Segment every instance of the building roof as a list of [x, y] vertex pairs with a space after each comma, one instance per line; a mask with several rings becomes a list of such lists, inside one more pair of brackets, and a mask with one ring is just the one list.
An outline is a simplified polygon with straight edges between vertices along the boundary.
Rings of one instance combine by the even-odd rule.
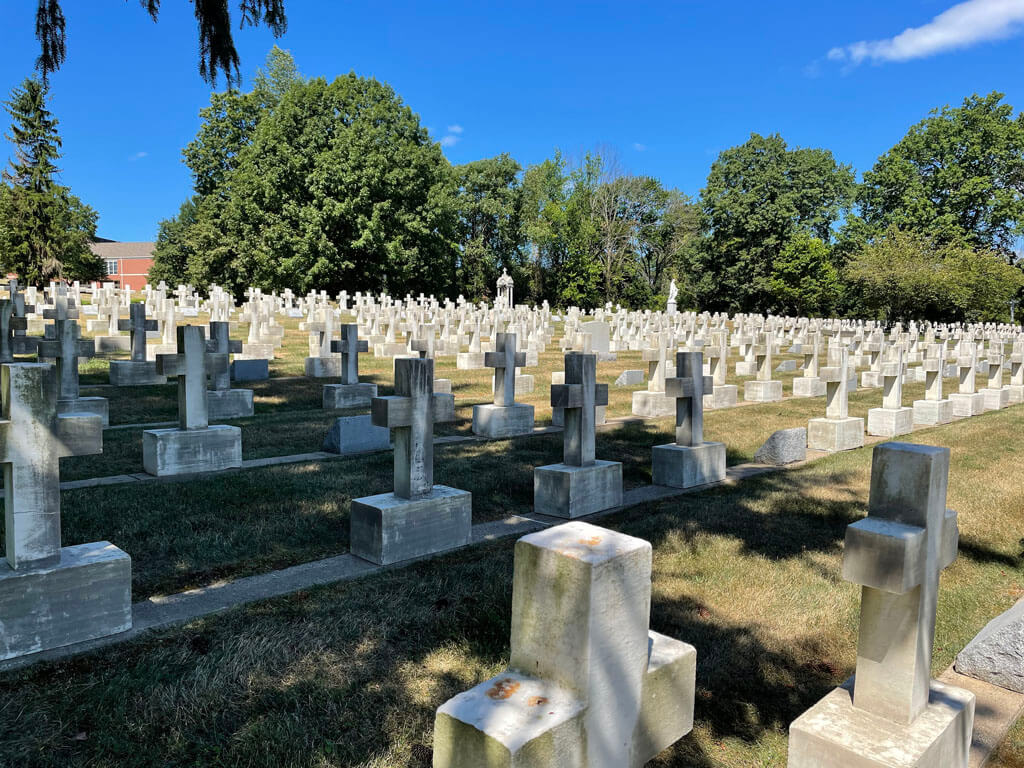
[[93, 253], [102, 258], [107, 259], [152, 259], [155, 246], [155, 242], [120, 242], [98, 239], [98, 241], [90, 243], [90, 248]]

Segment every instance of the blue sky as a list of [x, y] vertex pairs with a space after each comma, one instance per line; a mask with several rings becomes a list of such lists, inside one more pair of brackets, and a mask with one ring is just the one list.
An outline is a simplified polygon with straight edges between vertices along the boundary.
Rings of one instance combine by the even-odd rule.
[[[615, 147], [626, 170], [654, 175], [688, 193], [697, 194], [718, 151], [745, 141], [751, 132], [780, 133], [790, 145], [827, 147], [861, 173], [933, 107], [961, 102], [966, 95], [1000, 90], [1018, 110], [1024, 109], [1024, 0], [859, 0], [855, 3], [805, 2], [631, 2], [603, 3], [395, 2], [364, 0], [285, 0], [290, 29], [277, 43], [292, 52], [303, 75], [332, 77], [351, 70], [389, 82], [440, 141], [453, 164], [509, 152], [523, 165], [540, 161], [558, 147], [572, 156], [598, 146]], [[135, 0], [64, 0], [68, 31], [68, 60], [52, 80], [52, 107], [60, 121], [64, 141], [63, 182], [100, 213], [98, 235], [119, 240], [153, 240], [160, 219], [173, 216], [192, 188], [180, 152], [198, 128], [198, 111], [209, 102], [209, 87], [198, 77], [196, 24], [186, 0], [164, 0], [159, 23], [154, 24]], [[7, 93], [31, 72], [37, 53], [33, 0], [0, 0], [6, 30], [0, 65], [0, 90]], [[261, 27], [235, 33], [246, 84], [276, 40]]]

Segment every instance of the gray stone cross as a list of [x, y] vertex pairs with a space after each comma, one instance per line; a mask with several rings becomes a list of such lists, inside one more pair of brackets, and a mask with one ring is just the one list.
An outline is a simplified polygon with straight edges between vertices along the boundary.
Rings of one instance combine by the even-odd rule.
[[71, 308], [68, 297], [59, 295], [54, 298], [55, 303], [54, 310], [44, 310], [44, 318], [54, 320], [54, 339], [42, 339], [37, 342], [37, 351], [40, 358], [48, 358], [56, 360], [58, 383], [58, 400], [77, 400], [80, 395], [78, 369], [79, 358], [90, 358], [95, 356], [95, 344], [90, 340], [81, 340], [80, 329], [75, 319], [79, 316], [77, 310]]
[[15, 316], [15, 302], [11, 299], [0, 299], [0, 363], [13, 362], [16, 344], [15, 331], [27, 329], [27, 318]]
[[517, 367], [526, 366], [526, 356], [524, 352], [516, 352], [516, 333], [498, 333], [496, 337], [495, 351], [484, 353], [484, 366], [494, 368], [494, 404], [500, 406], [512, 406], [515, 401], [515, 372]]
[[[230, 339], [230, 323], [225, 321], [211, 321], [209, 325], [211, 338], [206, 342], [206, 350], [208, 354], [228, 356], [233, 353], [242, 353], [242, 342]], [[221, 391], [230, 389], [230, 366], [224, 366], [215, 361], [214, 370], [211, 375], [214, 390]]]
[[703, 375], [703, 354], [699, 352], [676, 352], [676, 377], [665, 379], [665, 391], [667, 396], [676, 399], [676, 444], [683, 446], [696, 446], [703, 443], [703, 395], [713, 393], [714, 386], [712, 377]]
[[903, 724], [912, 723], [928, 704], [939, 573], [956, 559], [958, 543], [957, 514], [946, 507], [949, 460], [949, 449], [912, 444], [886, 443], [874, 449], [868, 517], [847, 528], [843, 560], [843, 579], [862, 586], [861, 618], [854, 695], [854, 707]]
[[184, 430], [204, 429], [209, 426], [207, 391], [207, 379], [229, 370], [228, 354], [208, 353], [202, 327], [187, 325], [177, 328], [177, 354], [157, 354], [156, 367], [158, 374], [178, 378], [178, 399], [179, 427]]
[[117, 330], [130, 332], [131, 360], [140, 362], [146, 360], [146, 331], [155, 331], [159, 328], [156, 319], [147, 319], [145, 304], [141, 302], [131, 304], [128, 319], [117, 319]]
[[371, 404], [372, 424], [393, 430], [394, 454], [394, 494], [402, 499], [412, 499], [428, 495], [433, 487], [433, 424], [454, 421], [454, 405], [452, 396], [433, 392], [433, 360], [428, 358], [396, 358], [395, 363], [395, 395], [372, 398]]
[[608, 404], [608, 385], [596, 383], [596, 355], [571, 352], [565, 355], [565, 384], [551, 386], [551, 404], [553, 408], [564, 408], [563, 463], [573, 466], [593, 466], [596, 457], [595, 438], [595, 407]]
[[341, 384], [359, 384], [358, 369], [358, 353], [367, 352], [369, 347], [366, 340], [358, 341], [358, 324], [344, 324], [340, 326], [340, 338], [331, 342], [331, 353], [341, 353]]
[[61, 542], [59, 462], [60, 457], [101, 453], [102, 447], [102, 420], [98, 415], [76, 413], [57, 415], [57, 377], [53, 365], [46, 363], [16, 363], [0, 365], [0, 397], [2, 401], [2, 419], [0, 423], [0, 461], [4, 466], [6, 560], [13, 570], [53, 565], [60, 561]]

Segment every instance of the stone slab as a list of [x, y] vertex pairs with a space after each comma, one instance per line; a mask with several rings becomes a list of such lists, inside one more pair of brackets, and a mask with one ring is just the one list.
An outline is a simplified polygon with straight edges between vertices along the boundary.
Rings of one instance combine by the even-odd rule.
[[474, 434], [484, 437], [493, 438], [508, 437], [532, 433], [534, 425], [534, 406], [515, 402], [512, 406], [500, 406], [492, 404], [475, 405], [473, 409], [473, 417], [472, 430]]
[[985, 409], [985, 396], [980, 392], [971, 394], [953, 393], [948, 396], [953, 405], [953, 415], [955, 419], [966, 418], [982, 414]]
[[703, 407], [708, 410], [717, 409], [728, 408], [736, 406], [738, 401], [738, 385], [715, 385], [713, 392], [709, 394], [705, 394], [703, 398]]
[[389, 429], [373, 425], [371, 414], [338, 417], [331, 425], [323, 442], [322, 450], [334, 454], [351, 454], [391, 449], [391, 437]]
[[902, 407], [898, 409], [876, 408], [870, 409], [868, 413], [867, 429], [868, 435], [887, 437], [893, 437], [913, 432], [914, 414], [914, 409], [909, 407]]
[[823, 418], [810, 420], [808, 427], [808, 445], [809, 449], [831, 452], [844, 451], [862, 447], [864, 443], [864, 419], [850, 417], [845, 419], [831, 419]]
[[130, 353], [131, 349], [131, 337], [127, 336], [98, 336], [94, 337], [94, 349], [97, 354], [112, 353]]
[[695, 446], [680, 446], [673, 443], [652, 447], [652, 478], [654, 484], [677, 488], [687, 488], [719, 482], [726, 478], [726, 447], [724, 443], [716, 442], [706, 442]]
[[469, 352], [461, 353], [456, 354], [456, 368], [459, 370], [472, 370], [484, 368], [484, 352], [474, 353], [476, 352]]
[[159, 477], [215, 471], [240, 467], [242, 463], [241, 442], [241, 429], [235, 426], [223, 425], [212, 425], [205, 429], [185, 430], [174, 428], [169, 429], [147, 430], [143, 432], [143, 464], [146, 472]]
[[333, 410], [349, 408], [369, 408], [372, 398], [377, 397], [377, 385], [372, 383], [358, 383], [356, 384], [339, 384], [325, 385], [323, 389], [323, 409], [328, 410]]
[[992, 620], [957, 656], [955, 669], [959, 673], [1024, 695], [1024, 598], [1009, 610]]
[[131, 584], [131, 558], [107, 541], [62, 548], [59, 563], [48, 567], [14, 571], [4, 563], [0, 567], [0, 661], [124, 632], [132, 627]]
[[676, 399], [668, 396], [663, 392], [655, 392], [640, 390], [632, 393], [632, 414], [642, 418], [662, 418], [676, 415]]
[[637, 369], [630, 369], [622, 372], [614, 382], [615, 386], [629, 387], [643, 385], [645, 378], [644, 371]]
[[109, 380], [112, 385], [120, 387], [132, 386], [161, 385], [167, 383], [167, 377], [157, 374], [154, 361], [111, 360], [109, 364]]
[[826, 395], [827, 385], [820, 377], [798, 377], [793, 380], [793, 396], [800, 398], [822, 397]]
[[949, 423], [954, 419], [952, 402], [948, 399], [934, 401], [928, 400], [918, 400], [913, 403], [913, 419], [915, 424], [928, 425], [940, 425]]
[[779, 430], [772, 434], [766, 442], [759, 448], [754, 457], [755, 463], [767, 464], [775, 466], [781, 466], [805, 460], [807, 456], [807, 428], [795, 428]]
[[230, 365], [230, 377], [232, 381], [244, 382], [251, 381], [260, 381], [269, 379], [269, 359], [240, 359], [236, 358]]
[[109, 402], [107, 398], [97, 397], [80, 397], [74, 400], [58, 400], [57, 405], [57, 410], [58, 414], [78, 413], [88, 413], [96, 415], [100, 417], [104, 428], [109, 427]]
[[997, 389], [992, 389], [986, 388], [979, 391], [984, 397], [984, 411], [1000, 410], [1008, 407], [1010, 394], [1008, 386]]
[[783, 386], [781, 380], [764, 381], [752, 380], [744, 383], [744, 400], [752, 402], [772, 402], [781, 401], [783, 397]]
[[350, 552], [358, 557], [380, 565], [385, 565], [463, 547], [472, 541], [472, 496], [470, 492], [435, 484], [428, 495], [415, 499], [404, 499], [390, 493], [355, 499], [351, 502], [350, 521]]
[[827, 766], [838, 768], [964, 768], [968, 761], [975, 704], [973, 693], [932, 681], [928, 707], [910, 726], [896, 723], [853, 707], [852, 680], [833, 691], [793, 722], [790, 728], [788, 767], [793, 768], [820, 768]]
[[215, 390], [207, 392], [208, 412], [208, 418], [212, 421], [220, 421], [254, 416], [254, 394], [252, 389], [229, 389], [227, 390]]
[[304, 361], [304, 369], [306, 377], [315, 378], [339, 378], [342, 372], [341, 359], [340, 355], [333, 355], [329, 357], [307, 357]]
[[534, 471], [534, 512], [556, 517], [573, 519], [622, 505], [622, 463], [597, 460], [591, 466], [579, 467], [563, 464], [556, 464], [538, 467]]

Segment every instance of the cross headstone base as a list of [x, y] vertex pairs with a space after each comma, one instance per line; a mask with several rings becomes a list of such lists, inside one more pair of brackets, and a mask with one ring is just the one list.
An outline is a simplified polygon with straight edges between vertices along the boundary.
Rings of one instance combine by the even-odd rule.
[[874, 389], [883, 388], [883, 378], [880, 371], [864, 371], [861, 375], [861, 385], [863, 388]]
[[914, 409], [910, 407], [902, 407], [898, 408], [874, 408], [869, 410], [868, 415], [867, 428], [868, 434], [873, 436], [894, 437], [901, 435], [908, 434], [913, 431], [914, 415]]
[[808, 429], [808, 447], [813, 450], [836, 452], [861, 448], [864, 444], [864, 418], [849, 417], [840, 419], [817, 418], [809, 420]]
[[788, 768], [810, 768], [858, 766], [877, 766], [881, 768], [962, 768], [968, 764], [975, 704], [975, 695], [963, 690], [932, 681], [927, 709], [911, 724], [906, 726], [853, 707], [852, 679], [833, 691], [793, 722], [790, 728]]
[[950, 399], [941, 400], [918, 400], [913, 402], [913, 424], [932, 425], [940, 425], [950, 423], [953, 419], [953, 406]]
[[342, 455], [388, 450], [392, 447], [390, 430], [373, 424], [371, 414], [340, 417], [333, 422], [325, 437], [321, 451]]
[[254, 416], [254, 391], [247, 389], [229, 389], [227, 390], [211, 390], [207, 392], [208, 410], [208, 416], [210, 420], [220, 421]]
[[46, 567], [15, 571], [5, 563], [0, 563], [0, 615], [3, 619], [3, 631], [0, 635], [0, 661], [128, 631], [132, 625], [131, 586], [131, 557], [108, 542], [103, 541], [61, 548], [59, 563]]
[[359, 383], [355, 384], [344, 384], [324, 385], [323, 390], [323, 409], [332, 410], [348, 408], [369, 408], [373, 398], [377, 396], [377, 385], [372, 383]]
[[1008, 387], [996, 388], [987, 388], [981, 389], [979, 393], [983, 395], [984, 411], [1001, 410], [1009, 406], [1009, 396], [1010, 392]]
[[793, 396], [797, 398], [802, 398], [825, 397], [827, 388], [825, 381], [819, 377], [798, 377], [793, 380]]
[[269, 379], [269, 360], [265, 358], [240, 358], [237, 354], [230, 365], [230, 378], [232, 382], [262, 381]]
[[534, 406], [521, 403], [515, 403], [509, 406], [500, 406], [492, 404], [475, 405], [473, 409], [473, 419], [472, 430], [474, 434], [490, 438], [500, 438], [528, 434], [533, 431], [534, 423]]
[[112, 385], [120, 387], [154, 385], [167, 384], [167, 378], [156, 373], [155, 361], [110, 360], [109, 380]]
[[326, 357], [307, 357], [304, 362], [305, 376], [312, 378], [339, 378], [342, 374], [342, 364], [340, 355], [333, 355]]
[[954, 419], [968, 418], [974, 416], [984, 413], [985, 407], [985, 397], [982, 392], [970, 393], [953, 393], [948, 396], [953, 405], [953, 415]]
[[644, 418], [662, 418], [676, 415], [676, 398], [669, 397], [663, 392], [655, 392], [644, 390], [632, 392], [632, 414]]
[[1024, 386], [1016, 385], [1010, 385], [1008, 388], [1008, 402], [1011, 404], [1019, 404], [1024, 403]]
[[131, 340], [130, 336], [96, 336], [94, 339], [94, 346], [96, 354], [113, 353], [131, 353]]
[[189, 430], [174, 428], [143, 431], [143, 464], [146, 472], [159, 477], [215, 471], [240, 467], [242, 462], [241, 447], [241, 429], [235, 426], [223, 425], [212, 425], [206, 428]]
[[590, 466], [575, 466], [562, 463], [537, 467], [534, 471], [534, 512], [556, 517], [572, 519], [620, 506], [622, 502], [622, 463], [597, 460]]
[[472, 496], [470, 492], [441, 485], [434, 485], [429, 494], [413, 499], [402, 498], [391, 492], [352, 500], [350, 514], [350, 550], [352, 554], [379, 565], [387, 565], [427, 555], [440, 553], [468, 545], [471, 539], [472, 519]]
[[672, 443], [652, 447], [652, 479], [654, 484], [677, 488], [689, 488], [723, 481], [726, 476], [726, 444], [718, 442], [706, 442], [693, 446], [683, 446]]
[[781, 380], [770, 380], [766, 381], [758, 380], [751, 380], [744, 383], [744, 400], [752, 402], [774, 402], [783, 400], [783, 384]]
[[456, 368], [459, 370], [473, 370], [485, 368], [484, 360], [485, 352], [461, 352], [456, 354]]
[[703, 398], [703, 406], [705, 410], [729, 408], [736, 406], [738, 401], [738, 385], [721, 385], [715, 384], [713, 392], [709, 394], [705, 394]]
[[100, 417], [104, 428], [109, 427], [109, 402], [107, 398], [97, 397], [80, 397], [75, 399], [57, 400], [57, 414], [81, 413], [94, 414]]
[[752, 360], [738, 360], [735, 365], [735, 372], [737, 376], [751, 376], [755, 375], [757, 371], [756, 366], [756, 362]]

